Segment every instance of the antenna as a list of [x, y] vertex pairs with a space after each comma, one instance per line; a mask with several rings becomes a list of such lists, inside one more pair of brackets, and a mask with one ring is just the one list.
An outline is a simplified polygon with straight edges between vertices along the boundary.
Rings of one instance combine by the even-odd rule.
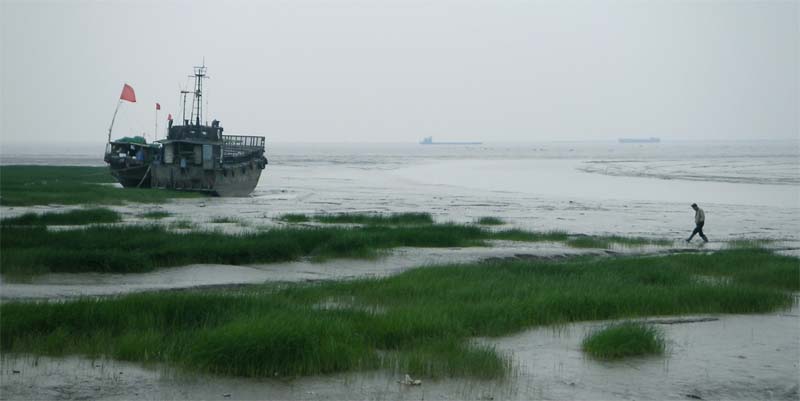
[[204, 78], [209, 78], [206, 74], [206, 68], [204, 64], [204, 58], [203, 61], [203, 65], [194, 67], [195, 88], [194, 93], [191, 112], [190, 116], [190, 120], [194, 121], [196, 125], [200, 125], [200, 121], [203, 116], [202, 91], [202, 83]]
[[183, 98], [182, 117], [182, 123], [184, 123], [187, 121], [185, 117], [186, 101], [186, 95], [193, 92], [185, 90], [181, 90], [180, 93], [181, 93]]

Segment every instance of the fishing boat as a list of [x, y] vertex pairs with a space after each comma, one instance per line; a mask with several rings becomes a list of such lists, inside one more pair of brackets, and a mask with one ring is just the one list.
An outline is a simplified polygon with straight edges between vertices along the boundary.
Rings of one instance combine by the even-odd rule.
[[[223, 135], [224, 130], [219, 121], [213, 120], [211, 124], [200, 122], [203, 115], [202, 90], [203, 80], [207, 78], [206, 66], [194, 66], [194, 91], [181, 91], [183, 98], [183, 120], [181, 125], [173, 125], [173, 121], [169, 120], [167, 139], [157, 141], [161, 149], [150, 165], [150, 183], [152, 188], [159, 188], [203, 192], [219, 196], [247, 196], [253, 191], [259, 180], [262, 171], [268, 163], [265, 155], [265, 136]], [[192, 103], [189, 118], [186, 118], [186, 97], [192, 94]]]

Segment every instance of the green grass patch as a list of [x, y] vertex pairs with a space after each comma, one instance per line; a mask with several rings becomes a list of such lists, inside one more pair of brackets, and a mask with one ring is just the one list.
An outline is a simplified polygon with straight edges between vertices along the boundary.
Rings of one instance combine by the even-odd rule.
[[175, 191], [128, 188], [124, 189], [113, 186], [116, 181], [110, 174], [108, 168], [102, 167], [48, 166], [17, 166], [0, 166], [0, 205], [17, 206], [60, 204], [66, 205], [79, 204], [121, 204], [125, 202], [152, 203], [161, 203], [173, 198], [192, 198], [204, 196], [200, 194]]
[[213, 223], [219, 224], [226, 223], [238, 223], [239, 221], [238, 219], [231, 217], [215, 217], [210, 221]]
[[392, 247], [453, 247], [486, 246], [488, 240], [541, 241], [566, 241], [571, 237], [565, 232], [528, 232], [515, 229], [495, 232], [476, 226], [452, 224], [398, 225], [367, 225], [359, 227], [284, 227], [268, 229], [254, 233], [228, 234], [220, 232], [195, 232], [197, 226], [188, 220], [179, 220], [163, 226], [87, 227], [77, 232], [53, 232], [42, 228], [2, 225], [0, 235], [0, 273], [21, 275], [48, 272], [115, 272], [119, 273], [148, 271], [158, 267], [176, 266], [194, 263], [240, 264], [282, 262], [308, 257], [318, 261], [334, 258], [375, 258]]
[[656, 355], [663, 355], [665, 351], [665, 341], [663, 331], [652, 325], [633, 322], [624, 322], [606, 326], [591, 333], [585, 337], [582, 343], [582, 348], [585, 353], [596, 359], [609, 360], [618, 359], [635, 356]]
[[90, 209], [81, 209], [64, 212], [28, 213], [15, 217], [0, 219], [0, 225], [22, 225], [26, 226], [41, 225], [80, 225], [106, 223], [115, 223], [121, 221], [120, 214], [112, 210], [105, 208], [92, 208]]
[[322, 223], [337, 224], [351, 224], [374, 225], [420, 225], [433, 224], [433, 217], [428, 213], [404, 213], [382, 214], [358, 213], [343, 213], [341, 214], [327, 214], [314, 216], [314, 220]]
[[514, 241], [533, 242], [566, 242], [569, 238], [569, 233], [561, 231], [536, 232], [526, 231], [518, 229], [511, 229], [497, 232], [492, 235], [493, 239]]
[[432, 216], [428, 213], [393, 213], [389, 214], [367, 213], [339, 213], [335, 214], [324, 214], [311, 216], [303, 214], [285, 214], [278, 217], [279, 220], [291, 223], [309, 222], [312, 221], [329, 224], [350, 224], [373, 225], [429, 225], [434, 223]]
[[171, 214], [167, 212], [163, 211], [150, 211], [140, 215], [140, 217], [148, 219], [159, 220], [170, 216]]
[[727, 248], [732, 249], [760, 249], [765, 248], [774, 243], [776, 241], [769, 239], [735, 239], [737, 240], [728, 241]]
[[502, 225], [506, 223], [501, 219], [496, 217], [482, 217], [478, 219], [477, 218], [476, 223], [480, 225]]
[[638, 237], [617, 236], [613, 235], [611, 236], [578, 236], [569, 238], [566, 243], [571, 247], [580, 248], [593, 248], [602, 249], [609, 248], [613, 246], [634, 247], [652, 245], [667, 246], [672, 244], [672, 241], [661, 239], [654, 239]]
[[[494, 378], [506, 376], [511, 368], [508, 356], [469, 341], [473, 337], [507, 335], [532, 327], [593, 320], [626, 319], [649, 316], [715, 313], [761, 313], [792, 307], [792, 292], [800, 288], [800, 268], [795, 259], [757, 250], [731, 250], [705, 255], [700, 254], [620, 258], [581, 258], [557, 262], [511, 261], [417, 268], [389, 278], [334, 282], [263, 285], [241, 289], [149, 293], [45, 303], [7, 302], [0, 304], [0, 351], [38, 354], [104, 356], [131, 361], [162, 362], [190, 370], [240, 376], [263, 377], [309, 375], [383, 368], [417, 377], [447, 377]], [[694, 280], [696, 276], [713, 274], [728, 278], [715, 282]], [[343, 300], [337, 308], [319, 308], [332, 300]], [[776, 285], [777, 279], [791, 278], [789, 285]], [[303, 235], [324, 235], [324, 231], [308, 231]], [[753, 278], [750, 271], [773, 278]]]
[[171, 222], [168, 226], [168, 228], [175, 230], [190, 230], [196, 228], [196, 225], [189, 220], [183, 219]]
[[476, 227], [446, 224], [415, 227], [409, 226], [390, 227], [386, 226], [297, 228], [291, 227], [276, 228], [256, 233], [226, 234], [215, 232], [174, 232], [195, 228], [191, 221], [182, 220], [166, 225], [111, 227], [89, 226], [82, 230], [69, 232], [49, 231], [42, 227], [0, 226], [0, 272], [18, 274], [29, 272], [84, 272], [88, 271], [124, 273], [148, 271], [158, 267], [174, 266], [196, 263], [242, 264], [260, 262], [265, 263], [295, 260], [305, 256], [321, 260], [338, 257], [365, 258], [375, 257], [383, 250], [402, 246], [425, 247], [449, 247], [482, 246], [491, 234]]
[[307, 215], [301, 214], [285, 214], [278, 217], [278, 220], [291, 223], [295, 223], [308, 222], [311, 220]]

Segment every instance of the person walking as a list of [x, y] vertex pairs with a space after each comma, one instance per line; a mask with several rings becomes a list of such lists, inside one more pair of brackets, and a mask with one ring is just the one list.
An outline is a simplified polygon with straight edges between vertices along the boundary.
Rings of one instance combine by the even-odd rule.
[[707, 244], [708, 240], [703, 232], [703, 228], [705, 221], [705, 214], [703, 209], [699, 208], [697, 204], [693, 203], [691, 206], [695, 211], [695, 222], [696, 226], [689, 238], [685, 240], [688, 244], [697, 233]]

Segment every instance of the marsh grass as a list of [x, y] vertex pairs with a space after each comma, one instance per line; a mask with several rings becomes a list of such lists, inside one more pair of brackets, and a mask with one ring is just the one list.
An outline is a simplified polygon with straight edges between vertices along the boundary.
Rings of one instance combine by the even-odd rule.
[[20, 275], [50, 272], [143, 272], [159, 267], [176, 266], [193, 263], [210, 263], [233, 264], [282, 262], [308, 257], [315, 261], [322, 261], [332, 258], [376, 258], [395, 247], [454, 247], [487, 246], [487, 240], [540, 241], [564, 242], [570, 239], [569, 233], [561, 232], [528, 232], [517, 229], [494, 231], [471, 225], [445, 224], [372, 224], [356, 227], [325, 226], [321, 227], [282, 227], [237, 234], [228, 234], [218, 231], [197, 231], [197, 226], [189, 220], [179, 220], [163, 225], [113, 227], [89, 226], [77, 232], [67, 233], [29, 227], [2, 225], [0, 234], [0, 273]]
[[170, 216], [172, 215], [168, 212], [164, 211], [150, 211], [140, 215], [140, 217], [148, 219], [159, 220]]
[[[350, 281], [256, 286], [233, 290], [143, 293], [109, 298], [47, 303], [8, 302], [0, 304], [0, 350], [53, 355], [81, 354], [91, 356], [107, 356], [130, 361], [164, 362], [192, 370], [231, 375], [263, 377], [308, 375], [382, 368], [414, 376], [496, 378], [510, 373], [509, 357], [469, 340], [474, 337], [503, 336], [533, 327], [591, 320], [625, 319], [649, 316], [712, 313], [761, 313], [792, 307], [792, 291], [800, 290], [800, 268], [795, 259], [762, 251], [732, 250], [706, 255], [676, 255], [649, 257], [576, 259], [558, 262], [510, 261], [417, 268], [389, 278], [367, 278]], [[322, 309], [317, 306], [332, 299], [346, 299], [351, 308]], [[698, 282], [694, 276], [713, 274], [730, 278], [716, 283]], [[774, 285], [788, 278], [789, 285]], [[751, 276], [753, 271], [769, 278]]]
[[506, 223], [501, 219], [496, 217], [482, 217], [478, 219], [477, 218], [476, 223], [480, 225], [502, 225]]
[[278, 220], [293, 223], [308, 222], [313, 221], [328, 224], [349, 224], [372, 225], [429, 225], [434, 224], [432, 216], [428, 213], [410, 213], [391, 213], [387, 214], [373, 213], [343, 213], [314, 215], [296, 214], [285, 214], [278, 217]]
[[115, 223], [121, 221], [120, 214], [112, 210], [105, 208], [93, 208], [89, 209], [80, 209], [64, 212], [28, 213], [12, 218], [5, 218], [0, 221], [0, 225], [13, 225], [22, 226], [45, 225], [81, 225], [105, 223]]
[[280, 216], [279, 215], [278, 220], [291, 223], [295, 223], [308, 222], [311, 220], [307, 215], [301, 214], [284, 214]]
[[569, 233], [562, 231], [534, 232], [517, 229], [510, 229], [497, 232], [492, 235], [493, 239], [514, 241], [533, 242], [566, 242], [569, 238]]
[[196, 228], [196, 226], [192, 221], [184, 219], [175, 221], [169, 223], [168, 228], [175, 230], [190, 230]]
[[326, 214], [313, 216], [314, 220], [322, 223], [335, 224], [351, 224], [374, 225], [426, 225], [434, 223], [432, 216], [428, 213], [416, 213], [411, 212], [407, 213], [378, 214], [364, 213], [356, 213]]
[[225, 217], [219, 216], [211, 219], [211, 223], [219, 224], [228, 223], [238, 223], [240, 220], [232, 217], [223, 216]]
[[767, 247], [776, 241], [769, 239], [735, 239], [727, 242], [726, 246], [730, 249], [762, 249]]
[[204, 196], [200, 194], [175, 191], [128, 188], [124, 189], [113, 186], [116, 181], [105, 167], [47, 166], [30, 166], [16, 165], [14, 166], [0, 166], [0, 205], [15, 206], [58, 204], [68, 205], [79, 204], [121, 204], [125, 202], [152, 203], [161, 203], [173, 198], [192, 198]]
[[0, 230], [0, 270], [3, 274], [33, 272], [85, 272], [89, 271], [122, 273], [149, 271], [158, 266], [163, 267], [199, 263], [244, 264], [258, 262], [266, 263], [296, 260], [302, 257], [311, 257], [318, 261], [333, 258], [374, 258], [387, 249], [403, 246], [422, 247], [449, 247], [482, 246], [491, 235], [477, 227], [444, 224], [420, 227], [404, 226], [395, 227], [375, 226], [350, 228], [338, 227], [301, 228], [286, 227], [271, 229], [255, 233], [227, 234], [216, 232], [191, 231], [194, 226], [189, 220], [180, 220], [166, 225], [107, 227], [89, 226], [82, 230], [69, 232], [51, 231], [41, 226], [24, 227], [1, 225]]
[[634, 322], [623, 322], [609, 325], [595, 331], [586, 336], [582, 342], [582, 350], [595, 359], [610, 360], [635, 356], [656, 355], [663, 355], [665, 351], [665, 338], [662, 330], [652, 325]]
[[633, 247], [638, 247], [652, 245], [667, 246], [672, 244], [672, 241], [661, 239], [654, 239], [638, 237], [633, 237], [610, 235], [612, 236], [578, 236], [569, 238], [566, 242], [568, 246], [579, 248], [594, 248], [601, 249], [610, 248], [614, 246]]

